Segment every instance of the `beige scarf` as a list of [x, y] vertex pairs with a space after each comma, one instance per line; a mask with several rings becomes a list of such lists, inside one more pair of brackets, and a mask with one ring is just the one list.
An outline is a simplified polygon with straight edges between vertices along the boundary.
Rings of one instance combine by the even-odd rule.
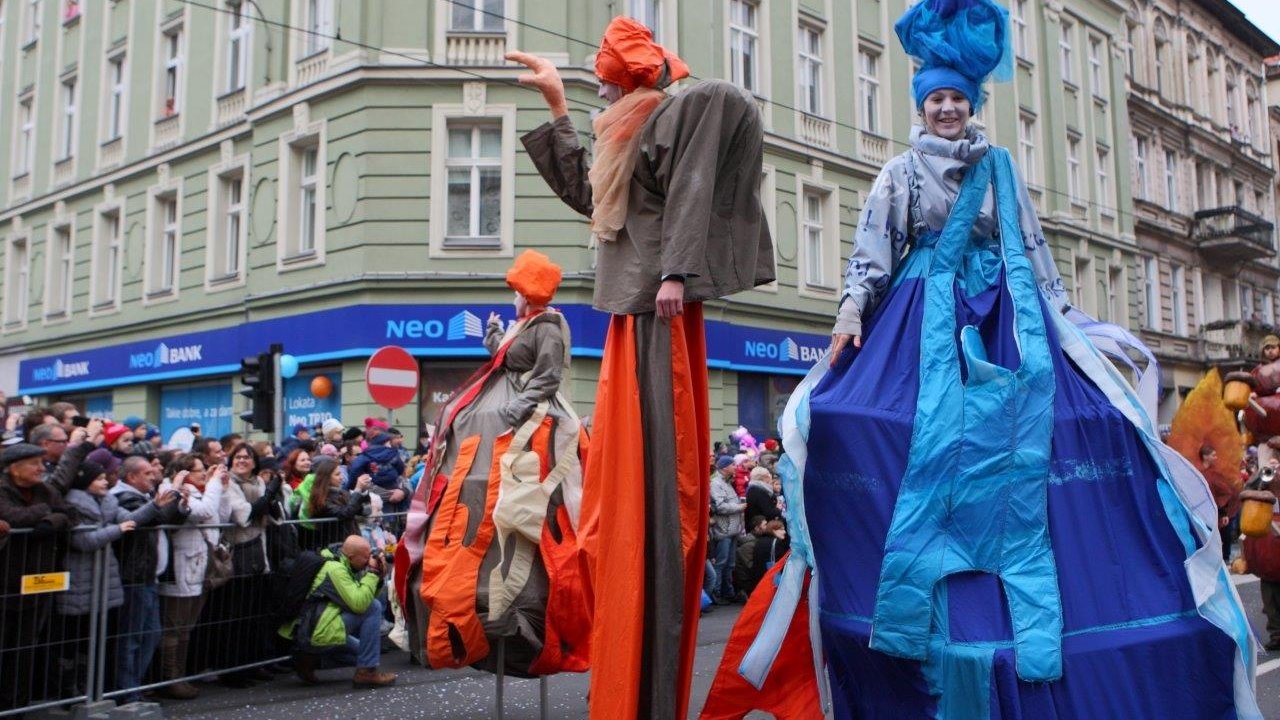
[[596, 239], [607, 242], [615, 240], [618, 232], [624, 226], [628, 208], [630, 182], [636, 160], [640, 130], [653, 112], [666, 96], [664, 92], [652, 88], [640, 87], [612, 104], [596, 117], [593, 123], [596, 140], [594, 158], [588, 176], [592, 189], [593, 212], [591, 222], [591, 229]]

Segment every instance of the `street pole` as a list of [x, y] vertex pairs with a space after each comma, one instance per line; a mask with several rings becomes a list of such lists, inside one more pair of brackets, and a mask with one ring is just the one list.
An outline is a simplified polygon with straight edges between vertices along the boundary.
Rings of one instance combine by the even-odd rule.
[[283, 385], [280, 368], [280, 359], [283, 354], [283, 344], [275, 343], [270, 346], [272, 361], [273, 405], [272, 409], [274, 430], [270, 435], [270, 439], [273, 445], [278, 445], [277, 440], [285, 438], [284, 423], [284, 410]]

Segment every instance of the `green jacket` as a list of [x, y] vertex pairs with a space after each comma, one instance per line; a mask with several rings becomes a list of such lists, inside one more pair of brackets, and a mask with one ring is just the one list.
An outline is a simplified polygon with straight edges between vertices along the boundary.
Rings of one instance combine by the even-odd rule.
[[[311, 585], [311, 594], [315, 595], [319, 590], [328, 600], [312, 633], [311, 646], [319, 648], [346, 645], [347, 633], [341, 614], [345, 610], [358, 615], [364, 613], [376, 597], [380, 589], [381, 580], [376, 573], [353, 571], [346, 556], [336, 555], [328, 548], [319, 552], [326, 560]], [[278, 631], [281, 636], [292, 640], [299, 620], [293, 619], [280, 627]], [[330, 585], [321, 589], [326, 583]]]

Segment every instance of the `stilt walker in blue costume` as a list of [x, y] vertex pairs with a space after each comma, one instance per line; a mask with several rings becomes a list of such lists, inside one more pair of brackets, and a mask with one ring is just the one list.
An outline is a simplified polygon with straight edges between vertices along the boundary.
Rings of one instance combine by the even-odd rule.
[[[822, 711], [839, 718], [1049, 719], [1114, 718], [1260, 718], [1253, 690], [1256, 646], [1221, 560], [1214, 503], [1204, 480], [1185, 460], [1159, 442], [1145, 405], [1103, 353], [1132, 363], [1124, 349], [1141, 345], [1121, 329], [1093, 321], [1070, 306], [1025, 186], [1006, 150], [992, 145], [968, 121], [983, 103], [982, 83], [1010, 78], [1007, 12], [989, 0], [923, 0], [894, 26], [904, 49], [920, 63], [911, 88], [923, 122], [911, 132], [911, 149], [887, 163], [865, 201], [835, 328], [831, 360], [816, 367], [793, 396], [781, 426], [787, 456], [782, 465], [794, 551], [763, 592], [773, 597], [753, 632], [757, 639], [742, 655], [727, 658], [702, 717], [740, 717], [742, 682], [765, 688], [771, 673], [807, 673], [821, 687]], [[771, 668], [791, 624], [801, 614], [810, 617], [813, 665]], [[1149, 388], [1157, 370], [1151, 358], [1139, 388]]]

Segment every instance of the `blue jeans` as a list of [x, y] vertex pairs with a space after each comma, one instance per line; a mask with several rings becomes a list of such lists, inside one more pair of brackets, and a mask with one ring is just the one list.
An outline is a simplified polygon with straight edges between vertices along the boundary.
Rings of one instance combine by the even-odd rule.
[[[158, 646], [161, 636], [160, 602], [157, 584], [127, 585], [123, 588], [124, 602], [118, 614], [118, 627], [119, 639], [116, 645], [117, 689], [124, 690], [140, 687]], [[141, 692], [134, 692], [121, 699], [125, 702], [141, 700]]]
[[710, 553], [716, 576], [712, 586], [714, 593], [725, 599], [732, 599], [735, 595], [732, 580], [733, 569], [736, 563], [736, 537], [731, 536], [722, 538], [711, 538], [710, 543]]
[[381, 640], [381, 625], [383, 617], [383, 606], [380, 600], [374, 599], [364, 613], [358, 615], [344, 610], [341, 615], [347, 630], [347, 646], [334, 651], [332, 658], [340, 664], [353, 664], [358, 668], [377, 668], [380, 662]]

